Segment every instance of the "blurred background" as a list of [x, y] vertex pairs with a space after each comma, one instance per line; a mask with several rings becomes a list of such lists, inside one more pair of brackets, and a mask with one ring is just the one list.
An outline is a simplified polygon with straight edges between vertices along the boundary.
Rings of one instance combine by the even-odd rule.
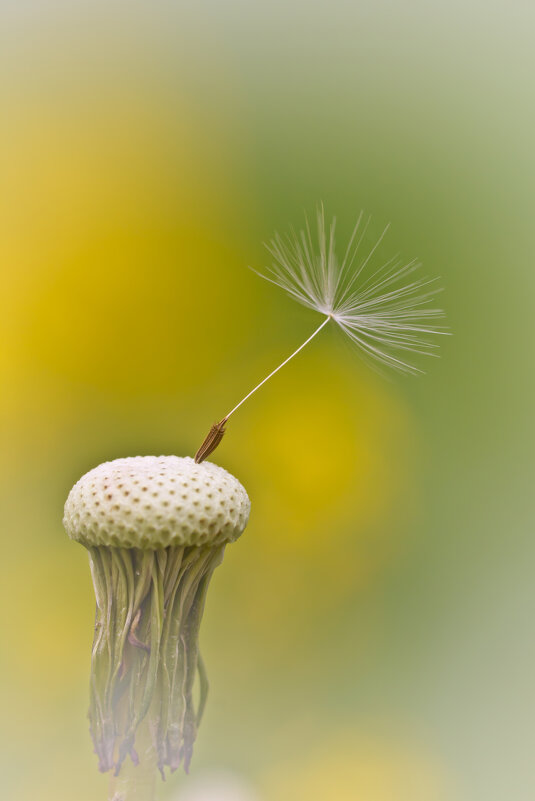
[[533, 136], [533, 6], [523, 0], [451, 2], [244, 2], [2, 1], [1, 91], [0, 498], [2, 549], [0, 672], [2, 703], [0, 796], [11, 801], [105, 800], [108, 778], [99, 776], [86, 721], [94, 601], [86, 553], [61, 530], [62, 507], [71, 485], [103, 460], [134, 454], [194, 454], [209, 427], [312, 332], [319, 316], [298, 306], [246, 268], [266, 265], [262, 241], [313, 213], [319, 200], [338, 218], [339, 241], [344, 243], [362, 207], [373, 215], [372, 237], [391, 221], [384, 253], [420, 258], [431, 275], [441, 275], [451, 336], [421, 378], [379, 377], [329, 329], [237, 413], [214, 460], [240, 478], [253, 501], [249, 527], [214, 576], [200, 637], [212, 687], [189, 778], [176, 774], [159, 788], [161, 801], [531, 801], [534, 796], [535, 647], [531, 497], [533, 490]]

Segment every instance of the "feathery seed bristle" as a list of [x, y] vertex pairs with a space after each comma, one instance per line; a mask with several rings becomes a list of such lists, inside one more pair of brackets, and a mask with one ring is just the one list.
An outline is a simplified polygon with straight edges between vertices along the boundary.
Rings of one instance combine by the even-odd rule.
[[276, 234], [266, 246], [274, 261], [265, 274], [258, 272], [261, 277], [283, 289], [294, 300], [331, 318], [366, 355], [383, 364], [403, 372], [414, 373], [423, 371], [411, 361], [414, 354], [436, 355], [437, 344], [434, 340], [435, 335], [449, 333], [436, 322], [445, 316], [443, 310], [427, 306], [440, 290], [435, 278], [413, 277], [420, 265], [415, 259], [405, 262], [396, 255], [382, 263], [377, 260], [376, 253], [387, 231], [388, 225], [370, 250], [362, 252], [361, 248], [371, 217], [362, 225], [363, 214], [359, 216], [343, 258], [339, 261], [335, 246], [335, 218], [326, 231], [324, 209], [320, 207], [317, 214], [317, 233], [314, 238], [307, 219], [304, 230], [284, 237]]

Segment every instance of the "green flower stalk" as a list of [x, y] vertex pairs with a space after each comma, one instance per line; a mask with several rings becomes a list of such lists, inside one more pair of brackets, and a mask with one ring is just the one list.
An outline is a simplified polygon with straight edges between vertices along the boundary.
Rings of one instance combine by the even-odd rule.
[[[87, 547], [96, 597], [96, 616], [91, 671], [89, 720], [91, 734], [101, 771], [113, 771], [116, 776], [128, 757], [135, 766], [139, 761], [139, 737], [144, 760], [151, 754], [163, 777], [166, 765], [172, 772], [182, 764], [187, 772], [205, 703], [208, 685], [198, 645], [199, 629], [210, 578], [216, 566], [221, 563], [226, 544], [239, 538], [248, 521], [250, 504], [246, 491], [232, 475], [210, 462], [196, 463], [190, 457], [148, 456], [119, 459], [102, 464], [84, 475], [73, 487], [65, 504], [64, 525], [70, 537]], [[151, 797], [151, 791], [136, 795], [134, 780], [130, 796], [126, 790], [114, 793], [116, 801]], [[195, 705], [193, 684], [199, 675], [199, 701]], [[137, 774], [125, 765], [127, 772]]]

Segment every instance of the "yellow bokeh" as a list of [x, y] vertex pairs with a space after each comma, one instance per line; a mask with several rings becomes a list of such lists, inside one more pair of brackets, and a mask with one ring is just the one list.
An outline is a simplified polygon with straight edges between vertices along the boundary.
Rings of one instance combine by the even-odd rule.
[[[338, 243], [342, 249], [362, 207], [371, 213], [370, 238], [390, 220], [384, 257], [422, 258], [425, 275], [440, 275], [451, 336], [441, 339], [440, 359], [418, 362], [429, 374], [415, 378], [376, 375], [331, 324], [236, 413], [213, 460], [235, 474], [251, 495], [251, 518], [244, 536], [229, 548], [210, 586], [200, 639], [212, 686], [192, 765], [193, 774], [223, 770], [244, 777], [262, 801], [497, 801], [534, 797], [531, 738], [532, 479], [532, 307], [531, 229], [533, 125], [530, 95], [532, 6], [423, 4], [331, 3], [145, 3], [6, 0], [0, 10], [3, 38], [0, 223], [0, 524], [2, 540], [0, 687], [4, 725], [0, 737], [2, 801], [105, 801], [108, 781], [98, 774], [86, 720], [95, 603], [86, 555], [62, 530], [62, 504], [79, 475], [107, 459], [146, 453], [192, 455], [211, 426], [306, 339], [321, 320], [246, 269], [268, 265], [262, 242], [295, 226], [323, 200], [328, 216], [336, 213]], [[190, 779], [176, 775], [158, 788], [161, 801], [171, 801]]]
[[329, 798], [335, 801], [441, 801], [448, 797], [449, 788], [445, 788], [444, 775], [432, 756], [424, 748], [420, 749], [383, 738], [370, 739], [357, 737], [349, 732], [345, 736], [339, 732], [335, 738], [325, 737], [325, 746], [310, 754], [303, 762], [298, 761], [275, 769], [265, 782], [266, 790], [266, 801], [293, 801], [300, 798], [309, 801], [324, 801]]

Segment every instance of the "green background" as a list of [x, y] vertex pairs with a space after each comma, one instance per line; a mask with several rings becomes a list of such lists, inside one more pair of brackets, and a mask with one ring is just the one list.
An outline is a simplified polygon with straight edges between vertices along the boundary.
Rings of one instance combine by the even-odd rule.
[[87, 729], [86, 710], [94, 602], [86, 554], [61, 530], [62, 505], [78, 476], [106, 459], [135, 454], [193, 454], [209, 426], [308, 336], [320, 320], [246, 269], [267, 264], [262, 241], [313, 213], [319, 200], [338, 218], [341, 241], [348, 235], [361, 207], [372, 214], [375, 234], [391, 221], [385, 252], [419, 257], [446, 288], [441, 298], [452, 332], [422, 378], [378, 377], [334, 331], [326, 331], [235, 415], [215, 460], [242, 480], [252, 500], [251, 523], [213, 578], [200, 637], [212, 688], [189, 780], [178, 774], [160, 788], [162, 801], [320, 801], [531, 801], [535, 794], [533, 763], [534, 678], [532, 493], [533, 489], [533, 139], [533, 7], [525, 2], [199, 2], [3, 2], [0, 341], [1, 687], [3, 710], [0, 796], [11, 801], [95, 801], [106, 798], [106, 777], [99, 776]]

